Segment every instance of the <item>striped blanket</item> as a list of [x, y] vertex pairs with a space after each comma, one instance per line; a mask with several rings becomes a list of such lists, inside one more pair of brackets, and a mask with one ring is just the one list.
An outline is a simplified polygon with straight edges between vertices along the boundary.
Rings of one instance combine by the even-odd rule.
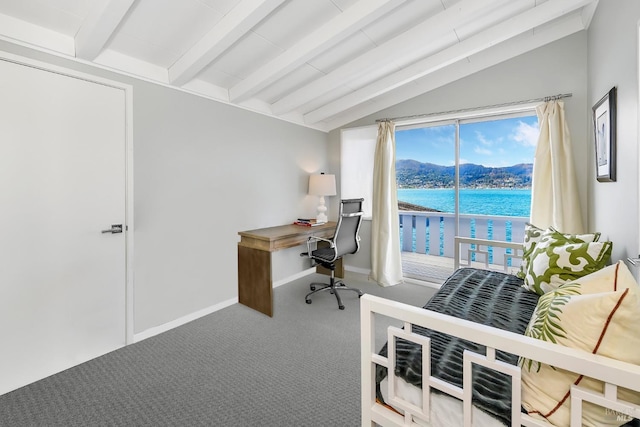
[[[426, 309], [520, 334], [524, 333], [537, 302], [538, 295], [522, 288], [522, 279], [500, 272], [468, 268], [463, 268], [454, 273], [424, 307]], [[419, 327], [413, 326], [414, 332], [430, 337], [431, 341], [431, 375], [462, 388], [462, 356], [464, 348], [484, 355], [485, 351], [483, 346], [451, 336]], [[473, 366], [473, 404], [506, 424], [510, 423], [511, 399], [511, 382], [508, 376], [480, 366]], [[421, 350], [417, 345], [399, 338], [396, 344], [397, 358], [395, 374], [409, 383], [418, 387], [422, 386]], [[498, 360], [515, 365], [518, 360], [517, 356], [497, 350], [496, 355]], [[382, 400], [379, 384], [386, 376], [386, 368], [378, 367], [377, 372], [378, 398]], [[388, 355], [386, 343], [379, 353], [384, 356]]]

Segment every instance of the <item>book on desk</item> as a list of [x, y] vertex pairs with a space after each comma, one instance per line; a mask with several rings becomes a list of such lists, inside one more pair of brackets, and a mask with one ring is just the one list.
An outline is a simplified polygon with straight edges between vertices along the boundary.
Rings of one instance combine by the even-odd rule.
[[326, 224], [326, 222], [319, 222], [315, 219], [298, 218], [292, 223], [295, 225], [311, 227]]

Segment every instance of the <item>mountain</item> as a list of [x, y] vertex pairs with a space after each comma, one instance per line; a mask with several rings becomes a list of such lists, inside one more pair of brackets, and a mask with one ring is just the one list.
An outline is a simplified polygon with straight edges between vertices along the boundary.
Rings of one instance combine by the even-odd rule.
[[[469, 163], [460, 165], [460, 188], [531, 188], [533, 164], [519, 164], [507, 167], [489, 167]], [[445, 166], [428, 163], [424, 163], [414, 160], [404, 159], [396, 161], [396, 174], [398, 188], [450, 188], [454, 186], [455, 166]]]

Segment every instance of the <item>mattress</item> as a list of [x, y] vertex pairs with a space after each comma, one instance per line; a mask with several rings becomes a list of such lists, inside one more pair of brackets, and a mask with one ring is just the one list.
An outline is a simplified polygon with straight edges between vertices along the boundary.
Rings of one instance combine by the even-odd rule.
[[[538, 295], [522, 288], [522, 279], [501, 272], [469, 268], [464, 268], [457, 271], [447, 279], [438, 292], [423, 306], [426, 309], [523, 335], [538, 300]], [[484, 346], [414, 325], [413, 332], [429, 337], [431, 341], [431, 375], [462, 388], [462, 355], [465, 348], [484, 355], [485, 351]], [[511, 385], [510, 376], [479, 366], [473, 369], [473, 403], [475, 408], [504, 425], [508, 425], [510, 421], [511, 403]], [[398, 391], [403, 388], [407, 394], [421, 392], [422, 378], [421, 350], [419, 345], [398, 338], [396, 345], [396, 358], [395, 375], [401, 380], [397, 383]], [[378, 366], [376, 374], [377, 398], [384, 402], [384, 397], [380, 384], [386, 377], [386, 368]], [[516, 366], [518, 360], [517, 356], [497, 350], [496, 359]], [[452, 404], [452, 416], [461, 416], [461, 402], [447, 396], [447, 400]], [[386, 343], [379, 353], [384, 356], [388, 355]], [[432, 389], [432, 403], [436, 396], [440, 392]], [[401, 383], [407, 384], [406, 389]]]
[[[464, 425], [463, 414], [463, 405], [461, 401], [445, 394], [437, 393], [431, 393], [430, 400], [430, 423], [422, 423], [418, 419], [415, 423], [429, 427], [445, 427], [460, 426]], [[395, 391], [397, 396], [406, 401], [418, 406], [422, 404], [422, 390], [419, 388], [408, 383], [401, 379], [396, 378]], [[503, 421], [494, 417], [474, 406], [472, 409], [472, 427], [500, 427], [504, 426]], [[381, 388], [382, 396], [386, 399], [387, 381], [386, 377], [381, 383]]]

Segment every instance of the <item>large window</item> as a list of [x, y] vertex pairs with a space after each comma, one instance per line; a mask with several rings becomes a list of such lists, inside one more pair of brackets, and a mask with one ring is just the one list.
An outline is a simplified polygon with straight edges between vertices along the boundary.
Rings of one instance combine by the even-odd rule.
[[[535, 112], [532, 108], [493, 116], [449, 117], [444, 120], [408, 124], [396, 122], [396, 175], [400, 220], [400, 232], [404, 277], [439, 282], [451, 274], [454, 251], [454, 236], [465, 236], [491, 240], [522, 241], [525, 225], [530, 215], [533, 162], [539, 131]], [[341, 147], [341, 197], [364, 197], [367, 204], [365, 215], [371, 217], [373, 161], [378, 126], [342, 130]], [[486, 256], [489, 262], [513, 266], [508, 249], [490, 248]], [[472, 260], [478, 261], [477, 255], [472, 255]]]
[[[530, 208], [532, 164], [539, 130], [536, 116], [533, 110], [523, 112], [480, 118], [469, 118], [408, 125], [398, 124], [396, 131], [396, 166], [398, 190], [398, 198], [402, 208], [431, 209], [449, 213], [478, 214], [491, 214], [522, 217], [528, 217]], [[365, 197], [365, 217], [371, 217], [373, 162], [377, 132], [377, 125], [341, 130], [341, 198]]]
[[[401, 242], [403, 253], [403, 274], [407, 277], [430, 281], [441, 281], [451, 273], [452, 261], [455, 249], [454, 236], [463, 236], [491, 240], [522, 241], [525, 225], [530, 215], [533, 162], [539, 132], [536, 114], [531, 111], [525, 113], [406, 126], [396, 127], [396, 164], [397, 186], [401, 225]], [[513, 266], [509, 250], [491, 247], [479, 260], [476, 254], [471, 255], [471, 261], [487, 261], [493, 264]]]
[[398, 126], [396, 130], [396, 165], [398, 196], [401, 207], [411, 211], [424, 209], [457, 214], [529, 217], [533, 160], [539, 131], [536, 116], [530, 112], [514, 116], [498, 116], [490, 118], [452, 121], [408, 126]]

